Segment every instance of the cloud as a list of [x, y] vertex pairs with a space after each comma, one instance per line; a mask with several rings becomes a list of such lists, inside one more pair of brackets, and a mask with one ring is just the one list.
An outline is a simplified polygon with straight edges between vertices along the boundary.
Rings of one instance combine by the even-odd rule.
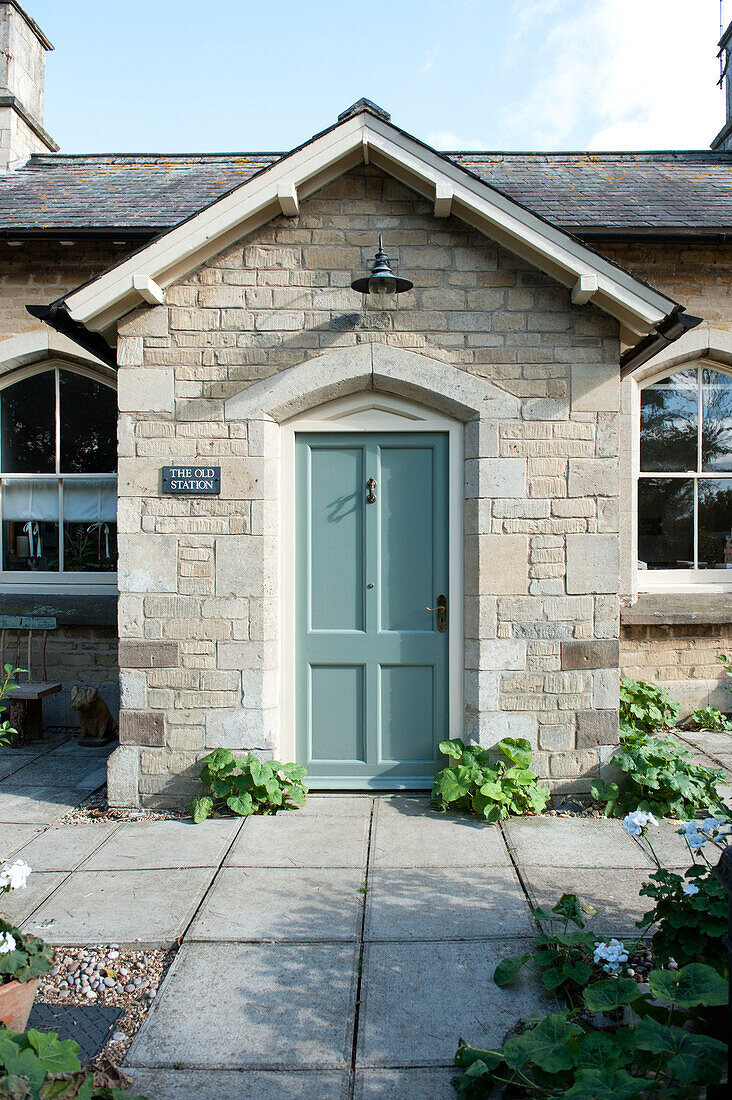
[[694, 18], [689, 18], [689, 0], [557, 0], [541, 0], [527, 5], [521, 0], [514, 0], [515, 36], [521, 39], [524, 72], [538, 74], [516, 104], [503, 108], [504, 122], [519, 136], [520, 147], [559, 148], [580, 144], [590, 149], [706, 147], [723, 122], [723, 98], [715, 83], [719, 73], [716, 60], [718, 6], [710, 0], [693, 3]]
[[428, 52], [424, 62], [419, 66], [419, 70], [423, 75], [427, 75], [432, 70], [434, 62], [440, 50], [440, 46], [439, 44], [429, 51]]
[[438, 150], [458, 151], [459, 150], [481, 150], [487, 147], [485, 141], [479, 137], [466, 138], [449, 131], [430, 132], [426, 140], [428, 145]]

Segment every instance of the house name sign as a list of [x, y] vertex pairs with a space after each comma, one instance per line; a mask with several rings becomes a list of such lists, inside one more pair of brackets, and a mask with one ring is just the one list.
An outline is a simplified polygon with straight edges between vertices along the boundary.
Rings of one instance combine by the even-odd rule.
[[166, 466], [162, 468], [162, 488], [164, 493], [175, 494], [219, 494], [221, 490], [220, 466], [197, 466]]

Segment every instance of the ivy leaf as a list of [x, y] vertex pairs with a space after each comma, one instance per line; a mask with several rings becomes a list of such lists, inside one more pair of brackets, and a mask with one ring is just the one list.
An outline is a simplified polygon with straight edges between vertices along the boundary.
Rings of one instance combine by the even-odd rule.
[[459, 738], [444, 740], [439, 743], [439, 749], [442, 754], [448, 756], [457, 760], [461, 760], [465, 747], [464, 742]]
[[561, 1095], [564, 1100], [635, 1100], [643, 1095], [647, 1081], [632, 1077], [623, 1068], [609, 1074], [606, 1069], [581, 1069], [577, 1074], [574, 1085]]
[[495, 983], [502, 988], [512, 984], [515, 980], [518, 974], [532, 955], [527, 951], [523, 955], [505, 958], [499, 963], [494, 972], [493, 978]]
[[231, 795], [226, 801], [228, 806], [235, 814], [246, 817], [254, 813], [254, 806], [252, 798], [250, 794]]
[[709, 965], [697, 963], [691, 963], [677, 971], [659, 970], [652, 971], [649, 975], [649, 988], [653, 996], [681, 1008], [690, 1008], [698, 1006], [726, 1005], [728, 1001], [728, 983]]
[[531, 746], [529, 740], [522, 738], [514, 738], [509, 737], [501, 739], [496, 747], [505, 756], [515, 764], [519, 765], [522, 768], [529, 768], [531, 761]]
[[575, 1064], [577, 1051], [575, 1037], [581, 1031], [576, 1025], [568, 1022], [565, 1012], [545, 1016], [537, 1025], [510, 1039], [504, 1045], [504, 1059], [511, 1069], [520, 1069], [530, 1061], [547, 1073], [557, 1073], [571, 1069]]
[[680, 1052], [668, 1060], [668, 1067], [682, 1085], [716, 1084], [720, 1082], [727, 1059], [727, 1047], [725, 1043], [711, 1037], [684, 1032], [683, 1046]]
[[203, 796], [191, 802], [189, 809], [192, 817], [195, 824], [201, 823], [212, 813], [214, 804], [212, 798], [208, 796]]
[[605, 980], [588, 987], [584, 992], [584, 1005], [590, 1012], [608, 1012], [625, 1005], [633, 1003], [641, 998], [642, 994], [636, 982], [629, 978], [621, 978], [614, 980]]
[[559, 900], [552, 908], [552, 912], [558, 916], [572, 922], [580, 929], [584, 928], [585, 923], [580, 902], [575, 894], [563, 894]]

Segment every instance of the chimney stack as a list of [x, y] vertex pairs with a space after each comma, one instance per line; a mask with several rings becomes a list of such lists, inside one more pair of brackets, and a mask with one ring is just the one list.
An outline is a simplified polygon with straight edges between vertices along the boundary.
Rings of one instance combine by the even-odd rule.
[[45, 53], [54, 48], [38, 26], [15, 0], [0, 0], [0, 172], [5, 172], [23, 164], [33, 152], [57, 152], [58, 146], [43, 128], [43, 111], [45, 64]]
[[732, 23], [730, 23], [724, 33], [719, 43], [719, 56], [722, 60], [722, 76], [720, 83], [724, 80], [726, 111], [726, 118], [724, 126], [711, 143], [711, 148], [716, 151], [727, 151], [732, 149], [732, 72], [730, 68], [732, 61]]

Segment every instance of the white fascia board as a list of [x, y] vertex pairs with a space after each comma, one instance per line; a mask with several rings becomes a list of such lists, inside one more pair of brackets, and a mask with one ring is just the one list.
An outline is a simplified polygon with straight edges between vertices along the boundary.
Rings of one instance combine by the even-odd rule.
[[137, 254], [65, 298], [70, 316], [96, 330], [105, 329], [128, 309], [132, 277], [144, 273], [163, 286], [184, 275], [239, 236], [253, 231], [282, 209], [281, 194], [299, 193], [301, 200], [355, 163], [363, 162], [366, 147], [370, 162], [394, 174], [422, 194], [445, 204], [449, 187], [451, 211], [570, 288], [589, 275], [597, 280], [594, 302], [639, 334], [651, 331], [677, 305], [672, 299], [648, 287], [563, 232], [471, 176], [445, 158], [372, 115], [362, 114], [351, 118], [286, 157], [185, 222], [164, 234]]

